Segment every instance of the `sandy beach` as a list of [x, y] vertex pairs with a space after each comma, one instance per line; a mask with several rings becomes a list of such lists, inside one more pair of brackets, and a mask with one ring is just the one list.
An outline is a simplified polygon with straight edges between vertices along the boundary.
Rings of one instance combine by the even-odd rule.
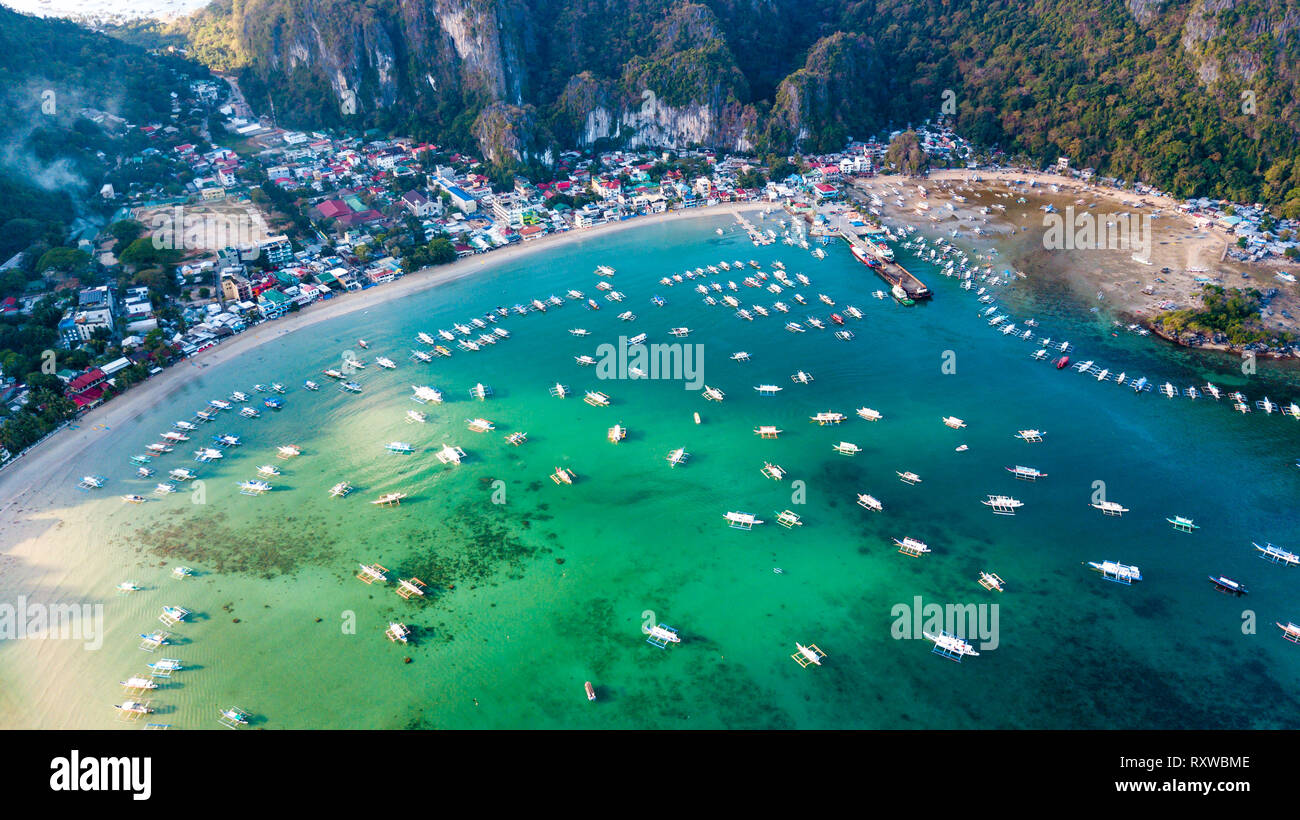
[[[1030, 280], [1063, 282], [1083, 301], [1095, 301], [1121, 321], [1145, 323], [1169, 308], [1199, 307], [1202, 284], [1278, 290], [1262, 320], [1267, 327], [1300, 333], [1300, 321], [1282, 315], [1300, 316], [1300, 290], [1273, 275], [1288, 266], [1280, 262], [1246, 263], [1224, 257], [1234, 238], [1213, 224], [1202, 224], [1178, 210], [1178, 201], [1166, 196], [1140, 195], [1053, 174], [1011, 171], [941, 170], [923, 180], [886, 177], [858, 182], [857, 188], [865, 194], [877, 194], [885, 203], [879, 210], [886, 219], [913, 225], [931, 234], [940, 233], [983, 254], [994, 239], [1001, 243], [1002, 257], [995, 267], [1031, 271]], [[1041, 209], [1050, 203], [1063, 216], [1069, 207], [1075, 214], [1092, 213], [1102, 225], [1128, 214], [1150, 218], [1149, 255], [1140, 263], [1131, 249], [1089, 249], [1053, 250], [1045, 247], [1045, 214]]]
[[201, 374], [204, 369], [221, 364], [303, 328], [419, 293], [522, 257], [595, 236], [647, 225], [702, 217], [724, 215], [763, 207], [760, 203], [745, 202], [655, 214], [609, 224], [547, 236], [515, 246], [460, 259], [448, 265], [416, 271], [394, 282], [354, 293], [345, 294], [269, 322], [259, 324], [187, 360], [180, 361], [154, 377], [81, 416], [0, 469], [0, 498], [8, 499], [0, 509], [0, 534], [12, 542], [12, 532], [6, 532], [22, 509], [43, 507], [33, 493], [63, 466], [103, 439], [102, 431], [131, 420]]

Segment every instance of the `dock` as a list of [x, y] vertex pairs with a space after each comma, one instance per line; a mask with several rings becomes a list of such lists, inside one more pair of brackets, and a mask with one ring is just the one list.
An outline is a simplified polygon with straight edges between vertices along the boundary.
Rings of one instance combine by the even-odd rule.
[[[837, 234], [847, 242], [853, 255], [861, 262], [872, 270], [891, 287], [900, 286], [907, 296], [914, 301], [932, 298], [933, 294], [921, 280], [896, 261], [885, 260], [874, 244], [866, 241], [842, 227], [837, 229]], [[870, 265], [868, 260], [877, 263]]]

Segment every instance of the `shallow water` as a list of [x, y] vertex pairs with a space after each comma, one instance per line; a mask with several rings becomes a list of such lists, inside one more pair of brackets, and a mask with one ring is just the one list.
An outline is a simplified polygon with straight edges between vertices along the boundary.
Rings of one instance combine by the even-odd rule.
[[[158, 723], [215, 729], [217, 709], [238, 704], [263, 728], [856, 727], [1293, 727], [1300, 649], [1280, 639], [1274, 621], [1300, 620], [1299, 573], [1255, 559], [1251, 540], [1295, 547], [1296, 420], [1122, 389], [1028, 358], [1035, 346], [990, 330], [973, 295], [900, 250], [900, 257], [936, 291], [935, 301], [909, 309], [870, 296], [882, 285], [837, 242], [824, 261], [782, 243], [755, 249], [729, 218], [710, 217], [598, 236], [375, 309], [306, 329], [205, 373], [164, 406], [110, 432], [94, 463], [66, 465], [62, 506], [38, 542], [12, 546], [0, 587], [4, 599], [104, 603], [106, 638], [97, 652], [67, 640], [0, 643], [0, 726], [114, 728], [120, 681], [158, 657], [180, 657], [189, 668], [151, 696]], [[1071, 339], [1082, 358], [1184, 386], [1212, 378], [1226, 391], [1245, 381], [1213, 372], [1215, 362], [1111, 329], [1088, 305], [1034, 296], [1020, 283], [1000, 303], [1043, 322], [1038, 334]], [[205, 485], [136, 508], [117, 500], [125, 492], [148, 494], [156, 480], [136, 479], [127, 458], [209, 400], [274, 380], [288, 385], [285, 410], [248, 421], [228, 411], [154, 466], [195, 468]], [[811, 276], [804, 309], [791, 296], [740, 287], [744, 306], [786, 300], [792, 311], [743, 323], [726, 306], [707, 307], [690, 280], [665, 288], [659, 277], [714, 262], [756, 259]], [[572, 358], [641, 331], [653, 342], [703, 344], [703, 381], [727, 392], [720, 405], [674, 381], [602, 380]], [[997, 645], [958, 665], [930, 653], [927, 641], [894, 639], [895, 605], [911, 606], [922, 603], [997, 605]], [[575, 304], [500, 321], [512, 337], [493, 347], [424, 365], [408, 358], [416, 334], [572, 287], [600, 300], [599, 313]], [[783, 323], [829, 313], [818, 292], [864, 311], [847, 344], [822, 331], [788, 334]], [[149, 656], [136, 646], [166, 603], [190, 608], [195, 620], [171, 629], [179, 644]], [[353, 577], [363, 561], [430, 584], [425, 600], [409, 601]], [[343, 394], [320, 372], [353, 353], [366, 363], [361, 396]], [[1147, 580], [1130, 588], [1105, 582], [1080, 564], [1106, 558], [1140, 565]], [[194, 465], [193, 447], [226, 430], [245, 440], [216, 464]], [[283, 470], [265, 497], [240, 496], [235, 485], [269, 462]], [[676, 626], [683, 641], [662, 651], [646, 644], [642, 624]], [[1098, 483], [1132, 512], [1114, 520], [1088, 507]], [[1246, 393], [1291, 399], [1264, 362]], [[1016, 517], [993, 516], [980, 501], [995, 492], [1025, 501]], [[803, 669], [789, 658], [797, 640], [828, 653], [824, 666]], [[621, 305], [599, 298], [593, 269], [612, 264]], [[1216, 593], [1206, 577], [1225, 573], [1251, 587], [1243, 600]], [[929, 542], [933, 554], [907, 559], [889, 541], [909, 534]], [[725, 511], [749, 511], [769, 522], [743, 533], [723, 524]], [[390, 619], [415, 629], [415, 645], [399, 648], [383, 637]], [[437, 386], [447, 403], [421, 407], [410, 401], [411, 384]], [[1049, 475], [1035, 484], [1014, 481], [1004, 466], [1034, 465]], [[433, 455], [446, 442], [469, 453], [461, 467], [442, 466]], [[71, 487], [87, 471], [110, 476], [106, 489], [86, 494]], [[850, 416], [841, 426], [816, 427], [807, 418], [826, 409]], [[398, 508], [378, 509], [368, 501], [397, 489], [411, 496]], [[1202, 525], [1194, 535], [1174, 532], [1164, 519], [1180, 513]], [[982, 569], [1002, 575], [1007, 592], [988, 592], [976, 583]], [[876, 495], [886, 511], [871, 514], [854, 504], [857, 492]], [[327, 488], [345, 478], [358, 488], [348, 499], [329, 499]], [[469, 433], [464, 420], [482, 415], [497, 424], [492, 433]], [[761, 441], [751, 431], [762, 423], [783, 428], [779, 441]], [[678, 446], [690, 452], [689, 464], [671, 470], [664, 456]], [[583, 405], [584, 390], [608, 392], [613, 407]], [[772, 522], [789, 507], [805, 524], [787, 531]], [[767, 460], [789, 471], [781, 484], [759, 474]], [[1012, 437], [1026, 426], [1047, 431], [1040, 445]], [[280, 462], [274, 446], [294, 442], [305, 454]], [[560, 465], [578, 474], [572, 487], [548, 480]], [[111, 592], [128, 577], [148, 588], [126, 597]], [[481, 381], [496, 393], [480, 404], [466, 392]], [[409, 440], [416, 454], [390, 455], [383, 444]], [[830, 449], [843, 439], [863, 447], [850, 459]], [[886, 415], [874, 424], [853, 415], [864, 404]], [[615, 422], [631, 431], [618, 446], [605, 439]], [[564, 401], [547, 394], [557, 380], [576, 392]], [[429, 413], [427, 425], [404, 423], [409, 408]], [[169, 576], [180, 563], [200, 571], [183, 582]], [[1258, 634], [1243, 634], [1245, 610], [1256, 614]], [[909, 469], [924, 480], [909, 488], [894, 473]], [[775, 398], [756, 394], [760, 382], [784, 386]], [[749, 268], [708, 278], [741, 283]], [[397, 371], [379, 370], [374, 355], [396, 359]], [[696, 331], [683, 341], [666, 334], [680, 324]], [[947, 414], [966, 420], [963, 431], [941, 425]], [[796, 369], [812, 372], [813, 384], [792, 384]], [[518, 449], [503, 441], [513, 431], [529, 434]], [[583, 697], [584, 680], [597, 686], [597, 703]]]

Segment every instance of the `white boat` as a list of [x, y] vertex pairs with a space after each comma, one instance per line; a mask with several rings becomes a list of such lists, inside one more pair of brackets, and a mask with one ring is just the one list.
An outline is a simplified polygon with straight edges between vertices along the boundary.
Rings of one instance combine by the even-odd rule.
[[955, 417], [950, 416], [943, 418], [943, 423], [947, 426], [953, 429], [960, 429], [966, 427], [965, 421]]
[[466, 419], [469, 431], [481, 433], [489, 432], [495, 429], [494, 424], [488, 420], [483, 418]]
[[1118, 517], [1124, 513], [1129, 512], [1128, 508], [1124, 508], [1119, 502], [1108, 501], [1091, 502], [1090, 506], [1101, 511], [1104, 515]]
[[413, 393], [412, 400], [422, 404], [429, 403], [433, 403], [437, 404], [443, 402], [443, 394], [433, 387], [412, 385]]
[[685, 463], [689, 457], [687, 452], [682, 448], [678, 448], [669, 452], [666, 459], [672, 468]]
[[385, 449], [392, 453], [401, 454], [410, 454], [414, 452], [412, 447], [408, 442], [392, 441], [385, 445]]
[[272, 486], [266, 482], [254, 480], [239, 482], [237, 486], [240, 488], [241, 494], [250, 495], [260, 495], [271, 490]]
[[926, 543], [909, 535], [900, 540], [896, 538], [891, 539], [898, 548], [899, 552], [912, 557], [918, 557], [932, 551]]
[[857, 409], [856, 413], [860, 417], [869, 421], [877, 421], [882, 419], [883, 415], [878, 411], [867, 407]]
[[397, 366], [395, 362], [389, 358], [380, 356], [376, 358], [376, 364], [385, 369], [396, 369]]
[[727, 522], [730, 528], [744, 530], [750, 530], [756, 525], [764, 523], [762, 520], [758, 519], [752, 514], [734, 511], [731, 511], [724, 514], [724, 518]]
[[878, 512], [883, 510], [883, 504], [877, 499], [871, 495], [867, 494], [857, 494], [857, 504], [867, 510]]
[[406, 421], [409, 423], [427, 423], [427, 417], [425, 413], [413, 409], [406, 412]]
[[994, 514], [1003, 515], [1014, 515], [1017, 509], [1024, 506], [1022, 502], [1012, 497], [1001, 495], [990, 495], [981, 503], [991, 508]]
[[1114, 561], [1086, 562], [1089, 568], [1101, 574], [1105, 579], [1125, 585], [1130, 585], [1134, 582], [1143, 580], [1139, 567], [1132, 565], [1127, 565]]

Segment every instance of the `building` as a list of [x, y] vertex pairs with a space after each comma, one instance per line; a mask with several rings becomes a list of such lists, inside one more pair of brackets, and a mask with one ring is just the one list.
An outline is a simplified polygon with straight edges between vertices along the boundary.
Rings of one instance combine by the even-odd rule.
[[436, 204], [423, 194], [422, 192], [413, 190], [402, 195], [401, 199], [404, 206], [413, 215], [419, 217], [424, 217], [434, 215], [435, 213]]
[[260, 246], [260, 251], [272, 266], [280, 266], [292, 263], [294, 258], [292, 245], [285, 235], [280, 235], [267, 238]]

